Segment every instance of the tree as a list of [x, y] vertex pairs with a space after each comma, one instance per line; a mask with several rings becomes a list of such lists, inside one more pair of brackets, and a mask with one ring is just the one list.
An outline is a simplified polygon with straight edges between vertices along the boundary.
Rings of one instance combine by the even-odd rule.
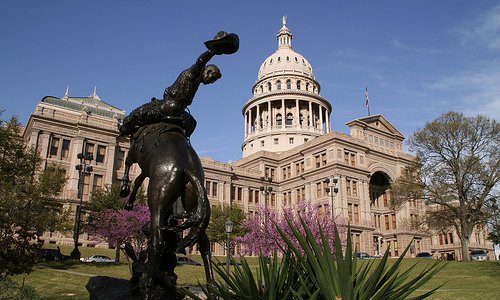
[[142, 187], [137, 194], [137, 203], [132, 211], [128, 211], [124, 209], [126, 201], [120, 197], [120, 185], [112, 185], [92, 192], [91, 199], [88, 208], [91, 212], [85, 229], [88, 233], [106, 241], [111, 245], [116, 246], [115, 260], [119, 262], [121, 245], [127, 242], [131, 242], [136, 248], [141, 249], [145, 246], [146, 237], [142, 231], [149, 221], [150, 216], [148, 207], [143, 204], [147, 201], [145, 196]]
[[115, 261], [119, 261], [119, 251], [125, 242], [129, 242], [134, 245], [137, 252], [145, 248], [146, 242], [146, 237], [143, 231], [145, 226], [149, 225], [150, 215], [149, 208], [143, 204], [138, 204], [130, 211], [123, 209], [116, 210], [110, 209], [105, 209], [95, 215], [93, 226], [88, 230], [90, 234], [107, 241], [111, 245], [116, 245], [116, 252]]
[[48, 166], [44, 171], [38, 171], [42, 160], [34, 149], [26, 149], [20, 135], [20, 124], [15, 117], [5, 124], [0, 120], [0, 277], [31, 272], [34, 265], [38, 259], [38, 251], [44, 242], [38, 238], [45, 231], [64, 231], [68, 229], [67, 212], [62, 211], [62, 205], [58, 205], [54, 199], [59, 193], [65, 183], [65, 175], [63, 170], [55, 166]]
[[[271, 255], [274, 251], [284, 252], [283, 246], [285, 242], [277, 229], [280, 228], [282, 232], [292, 239], [292, 243], [298, 247], [298, 241], [293, 239], [293, 233], [290, 224], [297, 228], [303, 228], [302, 220], [308, 229], [309, 228], [319, 244], [321, 244], [320, 225], [327, 239], [330, 243], [330, 247], [333, 247], [334, 237], [335, 219], [328, 211], [324, 214], [320, 214], [317, 208], [313, 207], [310, 202], [305, 201], [292, 206], [284, 207], [281, 213], [272, 210], [265, 206], [259, 206], [255, 217], [247, 219], [243, 224], [243, 228], [249, 232], [236, 240], [244, 245], [246, 254], [262, 254], [267, 256]], [[337, 226], [339, 231], [343, 232], [343, 227]], [[286, 220], [290, 220], [290, 223]]]
[[408, 167], [406, 174], [397, 179], [393, 186], [394, 195], [398, 203], [416, 199], [423, 199], [430, 205], [427, 216], [428, 222], [432, 227], [439, 229], [454, 228], [459, 235], [463, 260], [469, 260], [469, 241], [474, 228], [484, 225], [491, 214], [487, 208], [495, 198], [494, 192], [500, 177], [500, 125], [494, 120], [485, 116], [467, 117], [460, 113], [454, 112], [449, 112], [426, 124], [424, 128], [417, 131], [409, 140], [410, 151], [414, 151], [417, 156], [417, 164]]
[[236, 205], [231, 206], [223, 205], [218, 205], [211, 208], [211, 215], [210, 222], [206, 231], [207, 234], [211, 242], [215, 242], [223, 246], [224, 246], [226, 241], [226, 237], [225, 224], [227, 220], [231, 220], [233, 223], [233, 230], [231, 235], [235, 237], [242, 236], [247, 232], [242, 228], [242, 224], [246, 217], [244, 212]]

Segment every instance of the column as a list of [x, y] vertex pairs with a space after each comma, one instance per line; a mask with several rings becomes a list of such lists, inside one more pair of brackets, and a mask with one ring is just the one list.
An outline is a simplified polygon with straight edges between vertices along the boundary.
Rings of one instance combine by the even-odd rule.
[[260, 130], [261, 128], [261, 119], [262, 117], [260, 111], [260, 106], [258, 103], [256, 106], [257, 113], [256, 111], [256, 118], [257, 130]]
[[297, 127], [300, 127], [300, 114], [299, 103], [299, 99], [296, 99], [296, 107], [295, 111], [296, 113], [296, 117], [294, 119], [296, 120], [295, 125], [296, 123]]
[[328, 110], [325, 111], [326, 125], [326, 132], [328, 133], [330, 132], [330, 128], [329, 115], [330, 114]]
[[274, 118], [274, 116], [271, 109], [272, 109], [271, 106], [271, 101], [268, 101], [268, 114], [269, 122], [268, 126], [269, 126], [268, 128], [272, 127], [274, 124], [273, 116]]
[[252, 133], [252, 108], [250, 108], [249, 111], [249, 123], [248, 121], [249, 129], [249, 133]]
[[285, 99], [283, 99], [281, 100], [282, 104], [282, 128], [285, 128], [286, 127], [285, 122], [286, 124], [286, 114], [285, 103]]
[[248, 137], [247, 136], [248, 130], [248, 112], [245, 112], [244, 119], [245, 126], [244, 127], [244, 138]]
[[313, 126], [313, 120], [312, 107], [312, 103], [309, 101], [308, 105], [309, 103], [308, 111], [309, 109], [309, 122], [308, 126], [311, 127]]
[[322, 107], [321, 105], [317, 105], [319, 106], [319, 119], [320, 125], [319, 123], [320, 127], [319, 125], [320, 129], [319, 127], [321, 133], [325, 132], [323, 130], [323, 112]]

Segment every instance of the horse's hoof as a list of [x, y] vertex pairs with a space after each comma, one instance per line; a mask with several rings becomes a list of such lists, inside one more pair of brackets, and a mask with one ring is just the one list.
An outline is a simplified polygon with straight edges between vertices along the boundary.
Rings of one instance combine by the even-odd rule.
[[123, 198], [127, 197], [130, 193], [130, 186], [126, 185], [122, 185], [121, 188], [120, 193], [120, 197]]

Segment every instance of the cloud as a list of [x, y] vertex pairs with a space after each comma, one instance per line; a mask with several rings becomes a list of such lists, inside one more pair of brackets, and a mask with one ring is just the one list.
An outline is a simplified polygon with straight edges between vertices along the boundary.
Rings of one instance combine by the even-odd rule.
[[401, 42], [397, 39], [393, 38], [393, 39], [389, 41], [389, 44], [397, 48], [408, 51], [420, 54], [429, 55], [434, 55], [442, 53], [443, 51], [438, 49], [432, 48], [421, 48], [411, 45], [405, 44]]
[[489, 49], [494, 50], [500, 50], [500, 5], [497, 5], [471, 22], [455, 29], [454, 31], [462, 38], [462, 44], [470, 41], [472, 42], [476, 41], [486, 45]]
[[496, 119], [500, 119], [500, 84], [500, 63], [494, 63], [488, 68], [484, 68], [480, 70], [465, 71], [460, 74], [455, 75], [439, 79], [433, 82], [424, 86], [431, 90], [445, 92], [453, 99], [454, 106], [467, 108], [466, 114], [470, 115], [481, 114], [489, 116]]

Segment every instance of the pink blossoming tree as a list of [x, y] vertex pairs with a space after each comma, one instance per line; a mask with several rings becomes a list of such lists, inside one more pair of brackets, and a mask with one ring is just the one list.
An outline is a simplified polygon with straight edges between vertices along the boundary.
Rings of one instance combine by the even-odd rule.
[[133, 245], [136, 252], [145, 249], [147, 241], [147, 239], [143, 232], [144, 227], [149, 224], [150, 216], [149, 208], [145, 205], [139, 204], [134, 206], [133, 210], [129, 211], [124, 209], [114, 210], [116, 209], [105, 209], [97, 213], [91, 227], [89, 228], [88, 232], [93, 235], [117, 247], [117, 255], [119, 255], [119, 249], [125, 242], [129, 242]]
[[313, 207], [311, 202], [302, 202], [290, 207], [283, 207], [281, 214], [264, 206], [260, 205], [254, 218], [250, 217], [244, 222], [243, 227], [249, 232], [245, 235], [234, 240], [244, 246], [244, 254], [256, 255], [261, 254], [267, 256], [272, 255], [273, 251], [283, 252], [286, 244], [281, 237], [276, 228], [279, 227], [292, 241], [297, 248], [300, 248], [297, 241], [293, 237], [292, 230], [288, 224], [287, 219], [291, 221], [295, 228], [302, 229], [301, 220], [304, 222], [314, 235], [317, 242], [321, 245], [320, 227], [330, 243], [330, 247], [334, 248], [334, 227], [337, 226], [341, 237], [345, 236], [345, 229], [337, 223], [337, 218], [328, 211], [321, 213], [318, 208]]

